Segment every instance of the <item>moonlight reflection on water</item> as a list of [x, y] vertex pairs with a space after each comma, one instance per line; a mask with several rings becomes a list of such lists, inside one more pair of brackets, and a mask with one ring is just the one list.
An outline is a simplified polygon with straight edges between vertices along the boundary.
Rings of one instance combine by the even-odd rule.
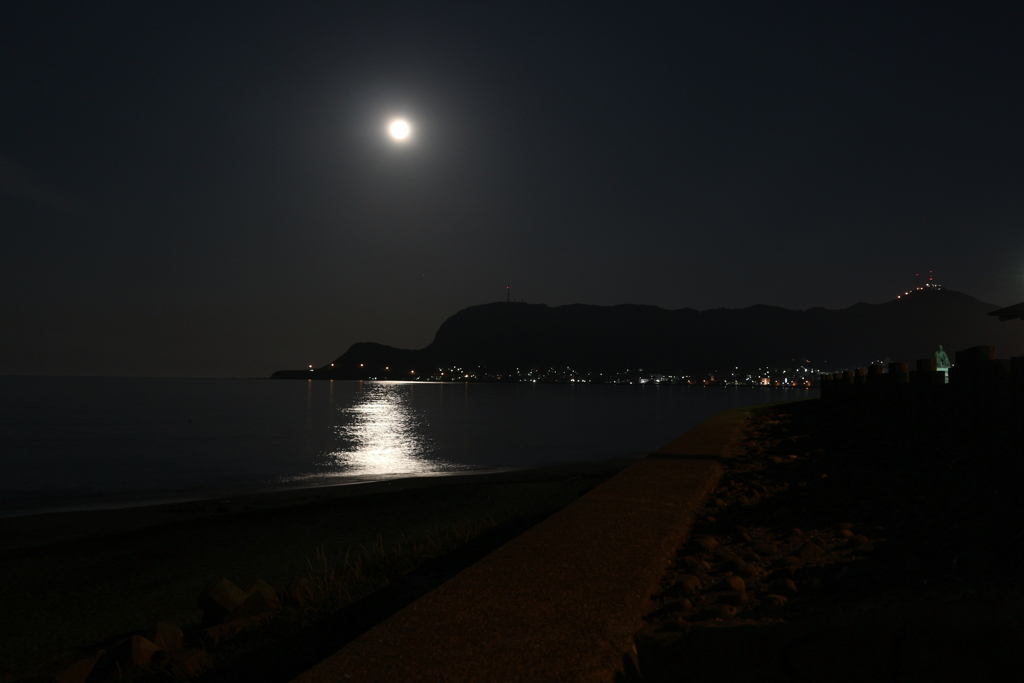
[[356, 404], [338, 409], [340, 424], [334, 428], [343, 447], [327, 454], [327, 460], [339, 474], [350, 476], [424, 474], [452, 468], [428, 457], [434, 446], [426, 435], [426, 420], [412, 405], [413, 391], [408, 387], [385, 384], [373, 384], [365, 387]]

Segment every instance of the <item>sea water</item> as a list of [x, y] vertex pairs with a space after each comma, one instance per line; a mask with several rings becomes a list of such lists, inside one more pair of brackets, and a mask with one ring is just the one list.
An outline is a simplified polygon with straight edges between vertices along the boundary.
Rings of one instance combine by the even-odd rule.
[[413, 476], [431, 476], [643, 455], [661, 446], [721, 410], [732, 407], [816, 396], [812, 390], [739, 387], [694, 387], [669, 385], [515, 384], [204, 379], [0, 377], [0, 514], [19, 514], [34, 510], [158, 501], [235, 491], [314, 486]]

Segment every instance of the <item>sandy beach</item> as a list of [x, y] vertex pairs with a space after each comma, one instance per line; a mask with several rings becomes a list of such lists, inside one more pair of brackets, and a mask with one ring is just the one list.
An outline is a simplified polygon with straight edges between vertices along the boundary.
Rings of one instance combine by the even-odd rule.
[[202, 615], [195, 600], [207, 582], [221, 576], [240, 584], [259, 577], [280, 589], [309, 570], [308, 562], [319, 547], [329, 552], [382, 540], [385, 544], [450, 526], [485, 521], [498, 523], [517, 518], [540, 518], [565, 506], [633, 461], [612, 460], [488, 474], [400, 479], [364, 484], [283, 491], [130, 508], [54, 513], [0, 519], [0, 585], [4, 586], [0, 600], [3, 682], [52, 674], [79, 658], [90, 655], [116, 635], [150, 628], [156, 620], [185, 625], [197, 623]]

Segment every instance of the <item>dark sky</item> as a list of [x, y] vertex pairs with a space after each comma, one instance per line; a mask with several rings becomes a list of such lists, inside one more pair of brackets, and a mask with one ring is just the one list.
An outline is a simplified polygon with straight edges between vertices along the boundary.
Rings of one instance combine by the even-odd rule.
[[[1024, 41], [1021, 3], [645, 3], [237, 2], [8, 2], [0, 3], [0, 374], [253, 376], [330, 361], [356, 340], [422, 348], [445, 318], [463, 307], [513, 296], [535, 303], [652, 304], [670, 308], [742, 307], [762, 303], [798, 308], [888, 301], [931, 268], [941, 284], [1005, 306], [1024, 299]], [[414, 142], [397, 146], [385, 136], [385, 125], [402, 115], [414, 126]]]

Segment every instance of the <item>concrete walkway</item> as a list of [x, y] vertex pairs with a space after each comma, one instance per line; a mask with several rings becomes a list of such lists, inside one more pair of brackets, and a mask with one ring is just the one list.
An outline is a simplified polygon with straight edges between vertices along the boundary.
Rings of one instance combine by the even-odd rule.
[[612, 681], [633, 648], [633, 638], [671, 557], [689, 533], [694, 517], [722, 472], [720, 459], [732, 456], [749, 409], [725, 410], [612, 478], [375, 627], [296, 679], [296, 683], [395, 681], [497, 682], [506, 681]]

